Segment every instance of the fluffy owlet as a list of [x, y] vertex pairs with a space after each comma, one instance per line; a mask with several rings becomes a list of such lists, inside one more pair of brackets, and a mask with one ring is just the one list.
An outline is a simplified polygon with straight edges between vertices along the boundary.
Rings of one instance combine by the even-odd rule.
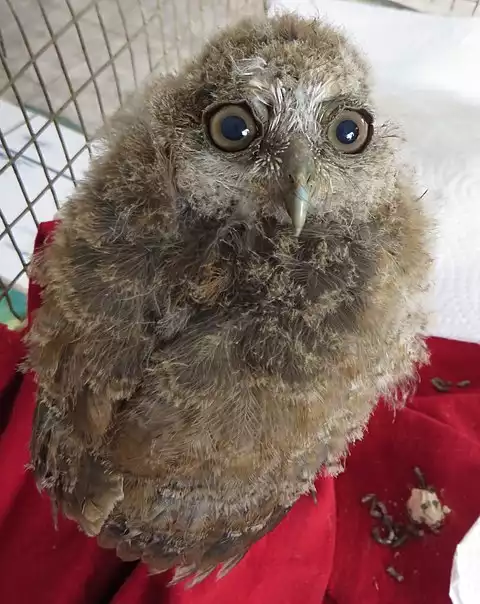
[[336, 471], [349, 443], [360, 436], [378, 397], [399, 399], [413, 379], [416, 363], [426, 358], [420, 333], [424, 319], [419, 301], [427, 279], [426, 220], [409, 180], [398, 165], [390, 126], [377, 122], [370, 98], [365, 62], [341, 35], [318, 21], [282, 16], [260, 23], [245, 22], [221, 34], [179, 74], [154, 82], [112, 121], [102, 152], [92, 163], [89, 174], [66, 205], [52, 241], [38, 259], [34, 272], [45, 293], [29, 336], [30, 364], [38, 378], [38, 399], [31, 446], [36, 479], [63, 512], [125, 560], [141, 559], [157, 572], [177, 567], [175, 581], [192, 574], [197, 582], [221, 564], [220, 574], [228, 571], [260, 537], [273, 528], [301, 495], [312, 491], [317, 474]]

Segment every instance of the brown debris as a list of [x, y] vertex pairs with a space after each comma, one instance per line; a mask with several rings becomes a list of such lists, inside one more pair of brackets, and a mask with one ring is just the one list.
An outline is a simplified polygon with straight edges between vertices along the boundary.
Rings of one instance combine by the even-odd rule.
[[[360, 500], [364, 504], [368, 504], [370, 516], [378, 520], [379, 524], [373, 527], [371, 533], [373, 540], [381, 545], [397, 550], [405, 544], [408, 540], [421, 538], [425, 536], [425, 531], [419, 526], [423, 524], [428, 527], [431, 532], [438, 533], [446, 516], [451, 510], [441, 503], [434, 487], [427, 484], [424, 474], [419, 467], [415, 467], [414, 472], [418, 480], [419, 488], [413, 488], [407, 504], [407, 509], [411, 522], [403, 523], [395, 522], [393, 518], [389, 513], [384, 502], [380, 501], [374, 493], [367, 494]], [[385, 571], [396, 580], [401, 583], [405, 578], [394, 567], [390, 566]], [[400, 552], [396, 551], [394, 557], [398, 556]]]
[[435, 389], [439, 392], [448, 393], [450, 390], [451, 383], [448, 382], [438, 377], [436, 377], [431, 379], [431, 383]]
[[385, 505], [381, 502], [375, 497], [373, 498], [371, 502], [370, 511], [370, 515], [375, 518], [381, 518], [387, 513]]
[[[391, 545], [397, 537], [392, 529], [385, 531], [385, 529], [379, 526], [377, 526], [372, 529], [372, 538], [378, 543], [382, 545]], [[382, 534], [383, 531], [383, 536]]]
[[[446, 393], [450, 392], [453, 382], [444, 380], [438, 377], [435, 377], [431, 379], [432, 386], [439, 392]], [[459, 388], [465, 388], [471, 385], [471, 380], [461, 380], [454, 385]]]
[[390, 566], [386, 568], [387, 573], [398, 582], [400, 583], [404, 581], [404, 576], [399, 573], [394, 567]]
[[408, 532], [404, 532], [401, 536], [397, 537], [391, 544], [392, 548], [398, 548], [402, 546], [408, 540], [409, 536]]
[[419, 482], [420, 487], [423, 488], [427, 488], [427, 487], [426, 481], [424, 475], [420, 468], [417, 465], [414, 469], [414, 472]]
[[408, 533], [405, 526], [400, 523], [395, 523], [392, 516], [388, 512], [386, 505], [373, 494], [368, 494], [361, 499], [362, 503], [370, 503], [370, 515], [374, 518], [380, 520], [381, 524], [372, 528], [372, 537], [377, 543], [397, 548], [404, 544], [408, 538]]

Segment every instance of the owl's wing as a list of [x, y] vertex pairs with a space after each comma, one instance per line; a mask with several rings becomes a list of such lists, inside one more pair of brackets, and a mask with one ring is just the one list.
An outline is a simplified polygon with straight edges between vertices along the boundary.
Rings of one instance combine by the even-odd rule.
[[156, 340], [156, 321], [163, 319], [153, 290], [166, 290], [161, 284], [154, 288], [161, 237], [169, 233], [173, 223], [172, 196], [173, 179], [169, 152], [159, 132], [153, 128], [149, 105], [141, 95], [114, 118], [109, 126], [103, 153], [93, 158], [87, 175], [76, 189], [73, 197], [62, 209], [59, 223], [50, 243], [34, 258], [32, 276], [43, 289], [41, 307], [36, 311], [27, 341], [29, 348], [28, 366], [36, 373], [39, 387], [37, 409], [31, 442], [32, 463], [39, 487], [47, 489], [54, 500], [90, 534], [98, 532], [103, 521], [123, 495], [121, 481], [114, 468], [106, 467], [101, 452], [115, 428], [116, 416], [122, 406], [127, 404], [141, 380]]
[[123, 482], [122, 477], [108, 472], [87, 448], [79, 435], [75, 433], [74, 426], [67, 423], [59, 416], [55, 406], [45, 397], [45, 393], [39, 390], [31, 441], [32, 464], [38, 486], [48, 492], [53, 503], [55, 516], [58, 508], [69, 518], [77, 522], [84, 532], [90, 536], [98, 534], [115, 505], [123, 498]]
[[145, 361], [153, 346], [152, 338], [145, 332], [142, 303], [137, 296], [125, 294], [116, 296], [101, 265], [101, 250], [95, 250], [82, 244], [64, 245], [65, 234], [60, 226], [58, 236], [37, 258], [34, 271], [44, 288], [42, 305], [36, 312], [27, 340], [29, 348], [29, 365], [36, 373], [38, 384], [37, 404], [31, 439], [31, 458], [38, 486], [48, 491], [55, 505], [63, 510], [66, 515], [77, 521], [87, 534], [96, 535], [118, 501], [123, 497], [122, 478], [98, 461], [102, 447], [115, 421], [115, 414], [120, 405], [131, 396], [141, 378]]
[[32, 465], [38, 486], [48, 492], [54, 506], [55, 516], [58, 508], [69, 518], [77, 522], [84, 532], [90, 536], [98, 534], [102, 526], [116, 505], [123, 497], [123, 481], [121, 476], [109, 472], [95, 457], [94, 453], [87, 449], [87, 441], [77, 429], [75, 425], [62, 415], [58, 405], [40, 388], [38, 393], [31, 440]]
[[137, 527], [133, 528], [127, 519], [118, 514], [103, 527], [98, 539], [99, 544], [103, 547], [116, 550], [118, 556], [125, 561], [141, 560], [148, 565], [153, 572], [163, 572], [176, 568], [170, 584], [175, 584], [190, 577], [187, 587], [192, 587], [218, 569], [217, 577], [221, 578], [239, 563], [252, 545], [277, 526], [290, 509], [276, 505], [271, 508], [268, 504], [264, 510], [257, 509], [256, 524], [247, 524], [240, 530], [227, 530], [228, 520], [224, 521], [218, 519], [210, 525], [206, 522], [197, 533], [191, 525], [187, 531], [182, 530], [182, 514], [180, 510], [177, 518], [178, 530], [163, 531], [156, 533], [154, 525], [145, 526], [143, 531]]

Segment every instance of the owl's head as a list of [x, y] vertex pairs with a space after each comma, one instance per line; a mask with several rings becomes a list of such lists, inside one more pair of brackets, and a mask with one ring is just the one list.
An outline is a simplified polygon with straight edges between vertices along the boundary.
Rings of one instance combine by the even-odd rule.
[[306, 221], [313, 221], [326, 213], [347, 208], [366, 215], [372, 207], [392, 191], [395, 171], [387, 126], [376, 124], [367, 83], [367, 69], [361, 57], [339, 33], [316, 20], [306, 20], [289, 15], [259, 23], [245, 22], [222, 34], [209, 45], [200, 57], [152, 97], [151, 110], [159, 122], [174, 171], [178, 202], [197, 213], [221, 220], [235, 219], [248, 221], [260, 216], [273, 216], [281, 223], [292, 223], [296, 236], [300, 233]]

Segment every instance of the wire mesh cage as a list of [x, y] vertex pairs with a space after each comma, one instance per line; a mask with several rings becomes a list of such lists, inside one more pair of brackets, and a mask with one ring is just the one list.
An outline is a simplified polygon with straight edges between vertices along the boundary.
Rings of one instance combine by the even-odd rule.
[[[87, 169], [94, 138], [104, 122], [124, 101], [126, 96], [153, 75], [176, 70], [218, 29], [248, 16], [264, 16], [267, 10], [267, 0], [0, 0], [0, 321], [3, 309], [10, 318], [23, 319], [28, 266], [38, 223], [51, 219]], [[430, 12], [480, 16], [479, 0], [359, 0], [373, 3]]]

